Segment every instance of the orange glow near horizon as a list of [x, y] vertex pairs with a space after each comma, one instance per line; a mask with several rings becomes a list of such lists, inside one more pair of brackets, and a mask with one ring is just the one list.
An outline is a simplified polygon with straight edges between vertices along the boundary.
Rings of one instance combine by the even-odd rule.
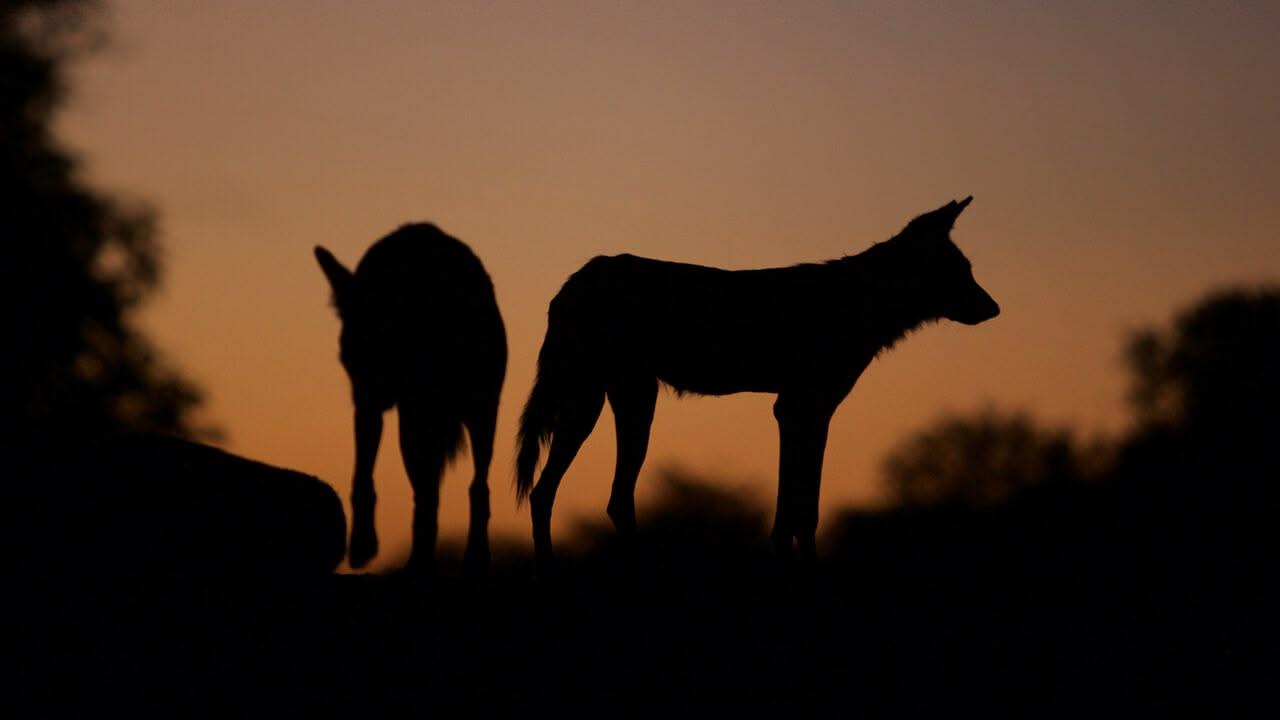
[[[786, 265], [855, 253], [897, 232], [912, 216], [974, 194], [953, 235], [1004, 314], [977, 329], [946, 323], [920, 331], [874, 363], [834, 418], [826, 459], [823, 510], [878, 500], [878, 462], [893, 443], [947, 410], [968, 411], [989, 402], [1092, 433], [1124, 427], [1122, 339], [1135, 326], [1158, 322], [1216, 286], [1280, 280], [1280, 96], [1272, 90], [1280, 11], [1268, 6], [1226, 7], [1168, 3], [911, 7], [898, 3], [454, 4], [301, 2], [147, 3], [111, 2], [113, 46], [79, 67], [61, 136], [85, 157], [92, 182], [154, 203], [160, 213], [166, 258], [165, 288], [141, 315], [142, 325], [173, 362], [208, 391], [207, 417], [226, 429], [228, 450], [320, 476], [347, 496], [353, 447], [348, 385], [337, 360], [338, 324], [310, 247], [322, 243], [351, 266], [374, 240], [408, 220], [430, 220], [473, 247], [493, 277], [511, 348], [492, 477], [494, 535], [528, 536], [528, 510], [516, 511], [510, 484], [516, 417], [530, 387], [548, 302], [567, 276], [593, 255], [622, 252], [734, 268]], [[768, 397], [683, 398], [662, 394], [640, 489], [641, 501], [664, 465], [747, 484], [771, 503], [778, 445]], [[583, 517], [602, 520], [613, 464], [612, 418], [606, 411], [560, 489], [557, 528]], [[393, 415], [388, 421], [377, 472], [384, 561], [408, 543], [410, 492], [398, 455]], [[441, 512], [446, 537], [464, 533], [469, 457], [446, 475]]]

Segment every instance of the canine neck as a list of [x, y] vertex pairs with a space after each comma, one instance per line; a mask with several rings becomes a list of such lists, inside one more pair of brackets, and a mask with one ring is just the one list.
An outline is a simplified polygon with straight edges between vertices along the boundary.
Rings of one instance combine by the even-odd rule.
[[875, 245], [863, 252], [833, 262], [845, 276], [851, 318], [856, 325], [856, 331], [870, 343], [872, 352], [887, 350], [915, 329], [941, 318], [931, 298], [931, 293], [909, 248], [896, 238]]

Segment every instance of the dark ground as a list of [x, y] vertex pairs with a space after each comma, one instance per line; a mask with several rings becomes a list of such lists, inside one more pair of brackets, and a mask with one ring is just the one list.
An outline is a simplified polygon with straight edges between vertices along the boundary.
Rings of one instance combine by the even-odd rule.
[[1280, 678], [1277, 574], [1269, 540], [1276, 532], [1270, 509], [1184, 497], [1144, 503], [1141, 516], [1108, 493], [1075, 489], [984, 512], [941, 509], [845, 515], [828, 534], [820, 564], [803, 570], [783, 570], [764, 549], [760, 519], [749, 514], [659, 514], [644, 531], [639, 552], [628, 556], [602, 531], [564, 563], [555, 582], [534, 582], [528, 557], [500, 553], [487, 579], [467, 581], [454, 568], [456, 549], [444, 548], [436, 581], [421, 585], [402, 576], [340, 575], [278, 581], [208, 580], [175, 574], [71, 580], [25, 577], [12, 585], [7, 644], [19, 661], [10, 672], [10, 700], [40, 716], [208, 712], [232, 716], [408, 714], [424, 716], [575, 715], [617, 716], [762, 714], [868, 716], [1004, 714], [1031, 717], [1128, 713], [1274, 716]]

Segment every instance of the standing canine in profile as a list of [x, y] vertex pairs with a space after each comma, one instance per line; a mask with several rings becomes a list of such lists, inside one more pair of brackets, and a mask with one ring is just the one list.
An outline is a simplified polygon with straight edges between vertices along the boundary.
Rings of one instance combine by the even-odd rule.
[[507, 352], [504, 328], [490, 279], [480, 261], [466, 245], [428, 223], [404, 226], [372, 245], [352, 273], [327, 250], [317, 245], [314, 253], [332, 288], [334, 305], [341, 319], [340, 359], [350, 379], [355, 410], [355, 465], [351, 498], [353, 516], [349, 555], [351, 567], [363, 567], [378, 551], [374, 519], [373, 470], [382, 432], [382, 412], [398, 406], [401, 453], [414, 492], [412, 569], [427, 569], [433, 564], [440, 482], [443, 470], [461, 446], [463, 425], [470, 437], [475, 475], [470, 488], [470, 525], [464, 561], [468, 570], [480, 570], [489, 563], [487, 527], [489, 512], [487, 477], [492, 454], [498, 403], [506, 367]]
[[[714, 395], [753, 391], [778, 395], [773, 410], [780, 432], [779, 490], [771, 542], [780, 555], [790, 555], [794, 544], [806, 558], [814, 555], [820, 479], [830, 417], [874, 357], [922, 324], [944, 318], [971, 325], [996, 317], [1000, 307], [972, 276], [970, 263], [949, 237], [953, 224], [971, 197], [914, 218], [898, 235], [861, 253], [822, 263], [770, 269], [735, 271], [621, 255], [595, 258], [571, 276], [550, 304], [547, 332], [538, 359], [538, 374], [521, 419], [517, 465], [517, 499], [530, 499], [536, 560], [546, 570], [553, 556], [549, 521], [559, 483], [596, 421], [607, 396], [615, 417], [617, 445], [616, 467], [607, 513], [624, 537], [635, 532], [634, 486], [645, 456], [660, 381], [678, 391]], [[547, 462], [535, 488], [533, 478], [544, 442], [550, 444]]]

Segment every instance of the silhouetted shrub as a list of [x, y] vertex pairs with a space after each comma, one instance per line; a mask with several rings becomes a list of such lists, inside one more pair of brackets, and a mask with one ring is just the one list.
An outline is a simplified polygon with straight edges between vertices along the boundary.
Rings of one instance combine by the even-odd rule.
[[[635, 560], [642, 564], [675, 571], [722, 572], [727, 568], [742, 569], [745, 564], [754, 563], [766, 555], [766, 509], [748, 489], [713, 479], [701, 478], [678, 468], [665, 468], [657, 476], [658, 492], [653, 501], [638, 510], [639, 529]], [[577, 547], [588, 557], [612, 562], [620, 551], [627, 554], [626, 539], [618, 536], [612, 525], [604, 521], [582, 521], [576, 529]]]
[[1173, 453], [1196, 471], [1230, 475], [1272, 473], [1280, 466], [1272, 446], [1280, 428], [1280, 372], [1280, 288], [1228, 289], [1213, 293], [1178, 314], [1170, 328], [1139, 330], [1128, 343], [1127, 358], [1133, 377], [1130, 399], [1139, 424], [1128, 443], [1129, 454], [1150, 452], [1147, 448], [1156, 444]]
[[1024, 488], [1071, 483], [1081, 478], [1083, 461], [1068, 430], [1041, 428], [1025, 413], [1010, 413], [988, 408], [972, 416], [949, 415], [901, 442], [883, 462], [884, 483], [892, 499], [898, 504], [915, 505], [950, 503], [975, 507], [988, 506], [1006, 501]]

